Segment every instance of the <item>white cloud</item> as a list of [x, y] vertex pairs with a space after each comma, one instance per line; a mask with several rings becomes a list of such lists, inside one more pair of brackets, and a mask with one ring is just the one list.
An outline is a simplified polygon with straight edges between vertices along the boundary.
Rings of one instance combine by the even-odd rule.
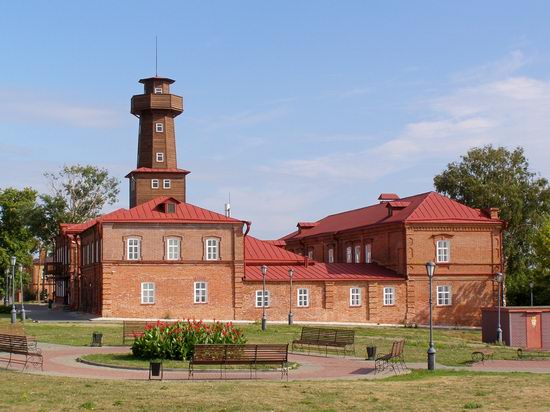
[[68, 126], [86, 128], [111, 128], [120, 124], [121, 120], [125, 118], [124, 113], [113, 109], [107, 108], [94, 107], [89, 105], [80, 105], [73, 102], [66, 102], [55, 97], [37, 94], [24, 91], [4, 91], [0, 93], [0, 122], [4, 122], [33, 123], [41, 122], [52, 123], [61, 126]]
[[[402, 170], [412, 168], [429, 159], [452, 161], [472, 147], [491, 143], [511, 147], [524, 146], [534, 169], [545, 175], [550, 175], [550, 163], [545, 159], [550, 151], [550, 82], [525, 76], [509, 76], [474, 85], [462, 85], [451, 92], [426, 102], [426, 109], [431, 112], [431, 119], [420, 120], [406, 124], [398, 135], [378, 145], [360, 150], [336, 153], [311, 158], [286, 160], [272, 169], [282, 171], [287, 174], [313, 179], [321, 178], [371, 180]], [[499, 73], [519, 68], [525, 60], [519, 52], [508, 65], [506, 70], [502, 69]]]

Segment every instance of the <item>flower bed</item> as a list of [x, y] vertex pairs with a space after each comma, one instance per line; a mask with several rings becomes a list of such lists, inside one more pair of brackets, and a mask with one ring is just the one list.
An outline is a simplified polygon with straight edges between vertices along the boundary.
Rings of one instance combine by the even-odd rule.
[[172, 323], [166, 323], [158, 321], [156, 324], [148, 324], [142, 336], [135, 336], [135, 340], [132, 346], [132, 352], [135, 357], [143, 359], [172, 359], [177, 360], [190, 359], [193, 353], [195, 344], [242, 344], [246, 343], [246, 338], [238, 328], [234, 327], [231, 322], [226, 323], [218, 322], [211, 324], [207, 324], [202, 321], [189, 320]]

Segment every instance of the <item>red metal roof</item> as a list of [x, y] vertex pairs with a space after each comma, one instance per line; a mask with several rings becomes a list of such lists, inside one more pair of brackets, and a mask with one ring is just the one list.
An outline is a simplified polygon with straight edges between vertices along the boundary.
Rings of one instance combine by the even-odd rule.
[[[374, 264], [334, 263], [316, 263], [306, 266], [301, 266], [284, 265], [268, 266], [266, 277], [266, 281], [277, 282], [289, 282], [288, 270], [292, 268], [294, 272], [293, 280], [300, 281], [348, 281], [352, 280], [361, 281], [386, 280], [402, 280], [405, 278], [384, 267]], [[262, 276], [260, 266], [256, 266], [246, 265], [244, 281], [262, 281]]]
[[305, 264], [305, 257], [298, 255], [279, 247], [268, 241], [263, 241], [251, 236], [245, 236], [245, 263], [257, 263], [262, 264], [273, 263], [275, 262], [281, 264], [290, 263]]
[[184, 169], [174, 168], [148, 168], [142, 167], [134, 170], [129, 173], [124, 177], [129, 178], [132, 174], [137, 173], [161, 173], [178, 174], [182, 174], [186, 175], [190, 173], [190, 171]]
[[[173, 198], [165, 196], [166, 197], [159, 197], [130, 209], [121, 209], [105, 215], [98, 219], [102, 222], [166, 222], [175, 223], [198, 222], [231, 223], [242, 223], [242, 221], [205, 209], [186, 203], [181, 202]], [[176, 204], [175, 213], [166, 213], [158, 209], [159, 205], [168, 201]]]
[[[98, 222], [132, 222], [155, 223], [191, 223], [195, 222], [208, 223], [242, 223], [242, 221], [186, 203], [181, 202], [171, 197], [166, 196], [159, 197], [130, 209], [119, 209], [81, 224], [66, 225], [62, 225], [62, 233], [81, 233], [94, 225]], [[169, 202], [176, 204], [176, 209], [174, 213], [166, 213], [159, 209], [159, 205]]]
[[278, 247], [284, 247], [286, 246], [286, 242], [284, 240], [278, 239], [280, 240], [264, 240], [262, 241]]
[[389, 208], [403, 208], [407, 207], [410, 203], [411, 202], [401, 201], [394, 201], [386, 203], [386, 207]]
[[[491, 219], [479, 210], [468, 207], [435, 192], [429, 192], [401, 199], [397, 202], [387, 203], [386, 202], [358, 209], [330, 215], [318, 221], [318, 226], [302, 230], [300, 233], [296, 231], [282, 238], [283, 240], [296, 239], [327, 233], [332, 233], [366, 226], [391, 223], [424, 222], [459, 223], [484, 223], [501, 224], [502, 220]], [[394, 210], [391, 216], [389, 216], [386, 207], [394, 203], [405, 207]]]

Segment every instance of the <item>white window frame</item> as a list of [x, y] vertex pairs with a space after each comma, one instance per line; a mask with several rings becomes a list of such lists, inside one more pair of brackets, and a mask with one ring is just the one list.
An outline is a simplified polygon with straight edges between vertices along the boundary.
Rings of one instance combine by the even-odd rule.
[[127, 260], [135, 261], [140, 260], [141, 254], [141, 239], [133, 237], [131, 237], [126, 239], [126, 256]]
[[359, 245], [355, 245], [354, 250], [354, 262], [356, 263], [360, 263], [361, 261], [361, 255], [360, 257], [361, 250], [361, 246]]
[[208, 303], [208, 283], [205, 281], [198, 281], [194, 282], [194, 303], [197, 304], [204, 304]]
[[308, 258], [308, 259], [313, 260], [314, 255], [314, 251], [313, 249], [309, 249], [307, 254]]
[[155, 304], [155, 283], [153, 282], [142, 282], [141, 285], [141, 304]]
[[162, 87], [155, 87], [154, 90], [154, 94], [163, 94], [163, 90]]
[[159, 179], [151, 179], [151, 188], [154, 189], [159, 189], [160, 187], [160, 183]]
[[395, 291], [395, 287], [384, 287], [383, 290], [383, 305], [386, 306], [392, 306], [396, 304]]
[[205, 260], [212, 261], [219, 260], [220, 258], [220, 240], [217, 238], [209, 238], [205, 239]]
[[162, 152], [157, 152], [156, 155], [156, 162], [160, 163], [164, 162], [164, 153]]
[[[262, 298], [263, 290], [256, 290], [255, 293], [255, 307], [258, 308], [266, 307], [270, 307], [271, 300], [270, 297], [270, 292], [267, 290], [265, 290], [264, 298], [262, 301]], [[261, 306], [264, 305], [266, 306]]]
[[309, 307], [310, 305], [310, 300], [309, 289], [307, 288], [298, 288], [297, 291], [297, 307], [302, 307], [300, 308]]
[[163, 133], [164, 131], [164, 124], [160, 122], [156, 122], [155, 125], [155, 131], [158, 133]]
[[347, 246], [346, 249], [346, 263], [353, 263], [353, 251], [352, 246]]
[[171, 237], [166, 239], [166, 259], [169, 260], [175, 261], [180, 260], [181, 244], [181, 240], [175, 237]]
[[350, 290], [350, 294], [349, 303], [350, 307], [357, 307], [361, 306], [362, 297], [361, 296], [361, 288], [357, 287], [351, 287]]
[[163, 189], [171, 189], [171, 180], [169, 179], [163, 179]]
[[437, 292], [437, 306], [452, 306], [452, 289], [450, 285], [438, 285], [436, 290]]
[[334, 248], [332, 247], [331, 246], [328, 250], [328, 263], [334, 263]]
[[450, 240], [446, 239], [440, 239], [442, 240], [437, 240], [436, 245], [436, 263], [449, 263], [450, 261]]
[[367, 243], [366, 245], [365, 243], [365, 263], [372, 263], [372, 245], [371, 243]]

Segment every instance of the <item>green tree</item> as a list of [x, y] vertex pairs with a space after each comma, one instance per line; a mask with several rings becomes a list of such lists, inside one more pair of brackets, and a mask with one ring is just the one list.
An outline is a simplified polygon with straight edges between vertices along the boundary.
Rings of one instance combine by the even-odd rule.
[[445, 171], [434, 177], [434, 183], [436, 190], [462, 203], [474, 208], [496, 207], [500, 209], [500, 217], [507, 222], [508, 226], [504, 233], [504, 254], [507, 279], [507, 299], [512, 304], [527, 304], [528, 286], [531, 269], [535, 263], [534, 248], [534, 236], [542, 225], [544, 215], [550, 212], [550, 188], [547, 180], [531, 171], [521, 146], [511, 151], [503, 147], [487, 146], [470, 149], [466, 155], [461, 157], [461, 161], [450, 163]]
[[45, 247], [50, 249], [52, 240], [58, 232], [60, 223], [81, 223], [99, 216], [106, 205], [112, 205], [117, 201], [119, 192], [119, 181], [115, 178], [110, 176], [107, 170], [93, 166], [72, 165], [74, 166], [66, 166], [60, 171], [56, 173], [45, 173], [44, 176], [48, 179], [51, 189], [51, 193], [40, 196], [40, 202], [39, 211], [34, 220], [35, 233]]
[[535, 263], [532, 271], [534, 285], [533, 289], [534, 293], [534, 303], [537, 305], [550, 305], [550, 215], [546, 215], [544, 221], [536, 235], [534, 241], [534, 245]]
[[32, 254], [37, 250], [38, 244], [33, 231], [32, 218], [35, 214], [37, 206], [36, 202], [37, 196], [37, 192], [30, 188], [25, 188], [21, 190], [13, 188], [7, 188], [0, 191], [0, 281], [3, 288], [5, 270], [10, 267], [10, 256], [16, 256], [17, 262], [26, 266], [32, 264]]

